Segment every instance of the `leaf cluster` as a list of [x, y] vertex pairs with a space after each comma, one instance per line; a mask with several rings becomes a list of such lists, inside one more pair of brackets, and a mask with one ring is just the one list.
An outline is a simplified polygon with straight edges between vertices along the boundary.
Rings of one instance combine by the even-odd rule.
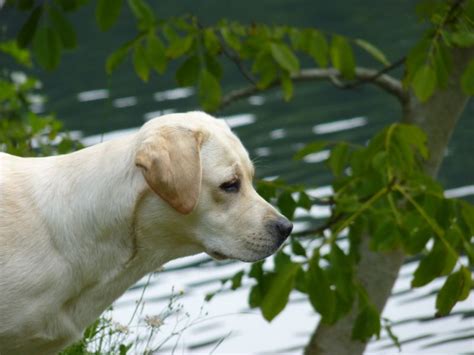
[[[469, 48], [474, 46], [474, 0], [445, 1], [439, 0], [423, 0], [417, 6], [417, 12], [421, 20], [430, 24], [421, 38], [407, 56], [404, 83], [406, 87], [411, 87], [418, 98], [422, 101], [429, 99], [437, 89], [444, 89], [448, 85], [449, 77], [454, 65], [452, 57], [453, 48]], [[474, 95], [474, 58], [465, 70], [461, 80], [461, 87], [467, 95]]]
[[[46, 99], [38, 93], [39, 81], [20, 72], [14, 72], [4, 69], [0, 74], [0, 150], [9, 153], [20, 156], [29, 156], [46, 155], [66, 153], [81, 147], [79, 143], [73, 140], [66, 134], [62, 133], [62, 123], [50, 115], [43, 115], [37, 112], [36, 106], [40, 105]], [[29, 51], [19, 48], [14, 40], [0, 43], [0, 55], [11, 58], [21, 65], [30, 66], [31, 62]]]
[[[472, 284], [470, 268], [474, 263], [473, 247], [474, 229], [474, 207], [465, 201], [445, 198], [442, 187], [422, 171], [422, 161], [428, 158], [426, 137], [420, 129], [412, 125], [394, 124], [385, 128], [370, 141], [367, 146], [357, 146], [346, 143], [338, 143], [332, 147], [327, 166], [334, 176], [331, 215], [322, 229], [305, 237], [292, 237], [285, 248], [276, 255], [272, 266], [259, 262], [254, 264], [248, 273], [240, 271], [238, 284], [233, 284], [233, 289], [240, 285], [243, 276], [256, 280], [249, 294], [249, 306], [261, 309], [263, 317], [269, 321], [275, 318], [285, 307], [293, 290], [306, 294], [315, 311], [321, 315], [323, 323], [333, 324], [356, 306], [357, 314], [352, 334], [354, 339], [365, 341], [381, 332], [381, 320], [378, 311], [371, 301], [356, 275], [360, 244], [366, 239], [372, 251], [383, 252], [402, 250], [406, 254], [420, 257], [420, 262], [413, 274], [412, 287], [421, 287], [442, 276], [448, 276], [437, 296], [436, 307], [438, 317], [448, 314], [457, 302], [467, 298]], [[290, 187], [277, 181], [264, 183], [258, 187], [262, 195], [274, 202], [291, 219], [297, 207], [311, 208], [311, 196], [295, 199], [301, 195], [301, 187]], [[331, 145], [327, 142], [313, 142], [296, 154], [298, 159]]]

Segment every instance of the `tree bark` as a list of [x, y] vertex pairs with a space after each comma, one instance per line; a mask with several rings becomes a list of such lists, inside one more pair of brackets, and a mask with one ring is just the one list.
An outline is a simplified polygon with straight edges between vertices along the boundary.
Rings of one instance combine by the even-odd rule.
[[[404, 104], [402, 122], [415, 124], [422, 128], [427, 135], [427, 140], [430, 156], [424, 165], [426, 172], [432, 176], [436, 176], [443, 159], [449, 140], [469, 98], [460, 88], [460, 78], [469, 61], [474, 58], [474, 49], [459, 49], [453, 51], [453, 70], [447, 87], [443, 90], [436, 92], [434, 96], [424, 103], [419, 102], [411, 93], [409, 99]], [[369, 238], [365, 238], [360, 248], [361, 259], [357, 271], [357, 276], [366, 289], [371, 300], [380, 312], [382, 312], [389, 297], [405, 257], [401, 250], [388, 253], [375, 253], [369, 250], [368, 245]], [[319, 324], [312, 336], [305, 350], [305, 355], [357, 355], [363, 353], [368, 343], [351, 340], [352, 329], [356, 315], [357, 305], [354, 305], [352, 311], [346, 316], [333, 325]]]

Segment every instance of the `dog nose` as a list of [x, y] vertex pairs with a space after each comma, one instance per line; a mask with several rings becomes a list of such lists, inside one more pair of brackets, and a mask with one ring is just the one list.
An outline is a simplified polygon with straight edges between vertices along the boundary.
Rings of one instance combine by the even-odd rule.
[[293, 228], [293, 224], [287, 219], [285, 218], [281, 218], [276, 221], [275, 228], [278, 234], [279, 239], [284, 240], [289, 236]]

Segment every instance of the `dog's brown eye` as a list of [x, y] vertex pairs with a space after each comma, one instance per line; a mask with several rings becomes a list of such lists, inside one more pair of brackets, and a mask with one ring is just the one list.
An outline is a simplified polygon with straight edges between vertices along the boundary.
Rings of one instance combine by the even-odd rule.
[[235, 193], [239, 191], [240, 190], [240, 186], [241, 184], [239, 179], [237, 179], [227, 182], [226, 182], [220, 185], [220, 189], [221, 189], [226, 192], [231, 193]]

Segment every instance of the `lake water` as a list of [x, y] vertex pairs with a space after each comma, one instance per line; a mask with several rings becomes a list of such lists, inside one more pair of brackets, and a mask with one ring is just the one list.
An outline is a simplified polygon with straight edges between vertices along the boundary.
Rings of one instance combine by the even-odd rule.
[[[330, 177], [323, 165], [328, 153], [323, 152], [310, 156], [303, 162], [292, 161], [293, 153], [305, 143], [318, 139], [343, 139], [361, 143], [366, 141], [379, 129], [400, 117], [398, 102], [371, 87], [365, 86], [353, 91], [341, 91], [326, 83], [307, 83], [296, 86], [294, 99], [288, 103], [283, 102], [280, 92], [276, 90], [236, 103], [218, 114], [227, 119], [257, 162], [257, 174], [259, 178], [278, 176], [290, 182], [306, 184], [313, 193], [320, 196], [329, 193]], [[70, 18], [78, 29], [80, 47], [74, 53], [65, 55], [59, 69], [49, 74], [39, 73], [49, 99], [44, 108], [57, 114], [65, 123], [67, 128], [83, 138], [84, 144], [92, 144], [133, 131], [148, 119], [162, 114], [197, 109], [197, 100], [193, 88], [177, 88], [172, 75], [154, 77], [145, 85], [134, 76], [130, 59], [110, 79], [104, 74], [103, 64], [107, 54], [134, 35], [133, 25], [127, 16], [122, 16], [116, 29], [100, 35], [94, 23], [93, 9], [86, 7]], [[202, 255], [171, 262], [165, 270], [153, 276], [144, 297], [146, 304], [143, 314], [156, 315], [167, 305], [172, 289], [185, 291], [180, 301], [190, 317], [180, 321], [183, 325], [191, 319], [200, 319], [182, 334], [176, 351], [182, 353], [209, 353], [222, 340], [214, 353], [299, 353], [319, 320], [303, 296], [293, 292], [288, 308], [270, 324], [247, 305], [248, 281], [244, 280], [245, 287], [233, 292], [224, 291], [207, 304], [203, 301], [205, 293], [219, 289], [221, 279], [249, 265], [235, 262], [217, 263]], [[369, 40], [383, 48], [391, 60], [396, 60], [406, 52], [423, 27], [415, 21], [412, 1], [365, 1], [313, 2], [309, 1], [209, 2], [187, 0], [176, 2], [157, 2], [159, 14], [165, 16], [191, 12], [199, 15], [203, 23], [212, 23], [222, 16], [247, 22], [256, 21], [318, 27]], [[457, 306], [450, 317], [434, 319], [434, 291], [442, 285], [442, 280], [420, 289], [409, 291], [410, 273], [416, 265], [412, 262], [404, 266], [384, 315], [394, 322], [393, 329], [402, 343], [403, 353], [446, 354], [474, 352], [474, 296]], [[440, 179], [452, 197], [464, 197], [474, 203], [474, 144], [474, 105], [471, 101], [457, 127], [440, 173]], [[144, 279], [115, 303], [114, 318], [126, 324], [141, 290]], [[327, 217], [328, 210], [315, 207], [310, 214], [297, 210], [297, 229], [306, 228], [314, 219]], [[392, 354], [398, 352], [384, 333], [381, 339], [370, 344], [367, 353]], [[225, 65], [226, 90], [246, 85], [232, 65]], [[12, 28], [20, 25], [5, 14]], [[172, 342], [162, 349], [171, 351]]]

